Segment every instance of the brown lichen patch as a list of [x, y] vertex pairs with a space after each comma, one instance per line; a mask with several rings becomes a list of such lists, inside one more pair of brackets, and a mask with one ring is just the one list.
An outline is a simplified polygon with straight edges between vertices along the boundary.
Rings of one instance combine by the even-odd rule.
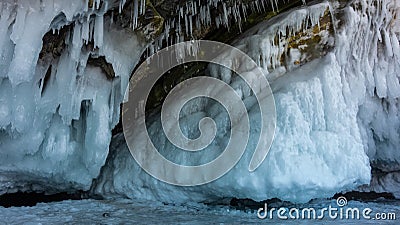
[[165, 19], [164, 21], [164, 19], [159, 13], [150, 0], [146, 0], [146, 7], [147, 9], [145, 15], [141, 17], [139, 17], [139, 23], [142, 24], [141, 28], [140, 28], [145, 34], [148, 39], [154, 39], [159, 36], [163, 32]]
[[321, 32], [326, 31], [330, 32], [329, 33], [329, 34], [333, 34], [333, 30], [332, 19], [329, 9], [327, 9], [324, 14], [324, 16], [320, 18], [319, 22], [319, 26], [317, 25], [316, 25], [312, 27], [303, 27], [303, 30], [300, 32], [298, 32], [294, 35], [287, 38], [288, 48], [299, 48], [299, 46], [318, 44], [321, 40]]
[[325, 13], [319, 20], [319, 24], [311, 27], [311, 26], [306, 27], [306, 25], [303, 26], [300, 32], [296, 32], [294, 35], [288, 36], [282, 36], [280, 40], [278, 35], [276, 35], [275, 40], [276, 44], [279, 41], [285, 43], [285, 53], [281, 55], [280, 60], [281, 64], [285, 65], [287, 55], [290, 49], [298, 49], [302, 55], [302, 59], [294, 62], [295, 65], [301, 65], [312, 60], [320, 57], [326, 55], [329, 50], [333, 47], [334, 43], [325, 42], [329, 36], [333, 38], [334, 34], [334, 29], [332, 21], [332, 16], [329, 9], [326, 9]]
[[89, 0], [88, 2], [88, 6], [89, 8], [93, 8], [94, 1], [93, 3], [93, 1], [95, 0]]

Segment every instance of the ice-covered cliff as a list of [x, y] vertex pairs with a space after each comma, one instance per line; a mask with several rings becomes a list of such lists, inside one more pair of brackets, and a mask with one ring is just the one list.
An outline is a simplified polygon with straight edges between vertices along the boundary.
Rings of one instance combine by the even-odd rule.
[[[270, 82], [275, 97], [278, 117], [276, 137], [267, 159], [255, 172], [249, 173], [247, 169], [259, 128], [258, 106], [250, 107], [251, 139], [249, 149], [233, 170], [217, 181], [198, 187], [175, 187], [156, 180], [141, 170], [129, 153], [121, 133], [111, 138], [111, 131], [119, 121], [120, 107], [128, 80], [144, 51], [150, 54], [165, 45], [175, 43], [190, 37], [204, 36], [197, 29], [213, 26], [231, 28], [233, 23], [243, 24], [250, 11], [262, 11], [267, 5], [275, 10], [279, 6], [276, 1], [245, 1], [241, 4], [227, 4], [223, 1], [190, 2], [177, 10], [177, 16], [163, 21], [163, 28], [154, 27], [155, 20], [140, 28], [148, 4], [141, 1], [111, 1], [76, 1], [42, 0], [38, 1], [2, 1], [0, 8], [0, 193], [22, 190], [88, 190], [91, 186], [94, 193], [104, 195], [115, 194], [136, 198], [154, 198], [168, 201], [207, 200], [223, 197], [250, 198], [260, 200], [276, 197], [287, 200], [304, 202], [316, 197], [328, 197], [337, 192], [354, 189], [370, 183], [372, 169], [385, 172], [385, 176], [373, 176], [372, 185], [361, 189], [394, 192], [398, 196], [400, 160], [399, 144], [400, 48], [400, 1], [360, 0], [350, 2], [330, 1], [297, 7], [254, 26], [233, 41], [233, 45], [249, 55], [257, 62]], [[149, 133], [153, 134], [153, 140], [166, 157], [184, 164], [194, 164], [209, 160], [216, 156], [226, 143], [226, 135], [220, 134], [209, 150], [192, 157], [172, 146], [163, 135], [159, 135], [160, 125], [155, 115], [149, 117]], [[214, 102], [200, 99], [185, 111], [182, 125], [191, 137], [197, 135], [197, 123], [203, 115], [215, 115], [221, 131], [229, 128], [223, 112]], [[207, 72], [229, 84], [241, 95], [244, 101], [252, 102], [253, 96], [246, 85], [228, 70], [209, 65]], [[124, 17], [130, 14], [130, 19], [124, 24]], [[128, 13], [122, 11], [130, 6]], [[210, 8], [218, 9], [211, 13]]]
[[[398, 2], [359, 1], [345, 6], [333, 1], [296, 9], [260, 24], [234, 41], [235, 46], [250, 55], [264, 70], [274, 91], [278, 116], [276, 137], [266, 161], [253, 174], [246, 171], [252, 152], [248, 150], [236, 167], [221, 179], [201, 187], [178, 187], [167, 185], [150, 177], [133, 162], [121, 136], [116, 137], [111, 149], [118, 149], [118, 153], [112, 153], [95, 187], [96, 193], [116, 193], [131, 197], [163, 199], [167, 201], [205, 201], [221, 197], [251, 198], [257, 200], [276, 197], [287, 200], [304, 202], [314, 198], [331, 196], [337, 192], [351, 190], [370, 183], [372, 166], [390, 168], [389, 171], [396, 171], [399, 165], [398, 146], [399, 123], [397, 100], [400, 89], [398, 77], [399, 65], [399, 30], [399, 21], [395, 18], [398, 11]], [[155, 144], [164, 156], [177, 163], [185, 165], [198, 165], [216, 157], [226, 144], [227, 135], [220, 135], [207, 152], [191, 155], [176, 148], [159, 132], [162, 128], [159, 121], [155, 119], [148, 128]], [[184, 109], [182, 123], [188, 136], [196, 137], [199, 133], [196, 129], [200, 117], [213, 115], [219, 119], [224, 113], [214, 103], [198, 99]], [[228, 70], [210, 65], [209, 70], [211, 75], [228, 83], [240, 93], [244, 101], [250, 102], [254, 98], [246, 85]], [[381, 183], [373, 182], [371, 187], [363, 189], [397, 193], [396, 173], [392, 173], [394, 178]], [[259, 133], [257, 113], [258, 107], [250, 107], [252, 135]], [[226, 120], [216, 119], [218, 125], [224, 130], [229, 127]], [[144, 148], [148, 145], [137, 139], [138, 148]], [[256, 134], [249, 144], [254, 147], [257, 139]], [[230, 60], [228, 54], [221, 57]]]
[[[74, 1], [42, 0], [40, 1], [1, 1], [0, 6], [1, 15], [0, 20], [0, 93], [0, 193], [22, 190], [58, 190], [89, 189], [93, 178], [97, 177], [106, 159], [111, 138], [111, 130], [119, 122], [119, 107], [131, 72], [139, 60], [146, 44], [130, 29], [124, 29], [112, 24], [111, 17], [104, 14], [112, 7], [117, 7], [113, 1]], [[95, 63], [97, 59], [102, 58], [108, 63], [112, 65], [113, 77]]]

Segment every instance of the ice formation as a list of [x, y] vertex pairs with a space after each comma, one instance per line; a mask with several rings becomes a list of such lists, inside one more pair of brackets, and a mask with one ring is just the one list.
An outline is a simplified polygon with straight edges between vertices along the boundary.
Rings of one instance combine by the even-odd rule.
[[[131, 156], [120, 133], [114, 137], [109, 155], [111, 130], [119, 121], [120, 106], [130, 75], [146, 48], [150, 55], [166, 44], [172, 44], [193, 37], [196, 29], [213, 24], [228, 28], [235, 22], [240, 25], [251, 11], [262, 11], [268, 5], [277, 10], [277, 1], [259, 0], [229, 3], [221, 0], [189, 1], [177, 10], [177, 17], [164, 22], [165, 31], [149, 47], [144, 39], [139, 37], [140, 16], [146, 12], [146, 1], [133, 0], [132, 23], [129, 29], [118, 27], [107, 12], [112, 8], [123, 11], [126, 1], [106, 0], [69, 1], [55, 0], [29, 1], [13, 1], [5, 0], [0, 6], [0, 193], [22, 190], [89, 190], [95, 177], [92, 191], [103, 195], [116, 194], [130, 197], [172, 201], [203, 201], [226, 197], [249, 198], [260, 200], [276, 197], [297, 202], [304, 202], [317, 197], [328, 197], [339, 191], [352, 189], [371, 182], [371, 166], [389, 175], [382, 177], [375, 177], [367, 190], [394, 192], [398, 197], [399, 178], [398, 171], [400, 167], [399, 137], [400, 55], [399, 39], [400, 33], [400, 0], [358, 0], [345, 6], [335, 1], [300, 7], [261, 23], [238, 38], [234, 45], [251, 56], [261, 67], [270, 81], [275, 94], [278, 116], [276, 139], [266, 160], [255, 172], [249, 173], [247, 169], [252, 153], [251, 149], [257, 138], [258, 109], [254, 103], [254, 98], [246, 85], [228, 70], [209, 65], [209, 74], [231, 84], [247, 104], [251, 118], [253, 138], [244, 156], [234, 169], [221, 179], [203, 186], [181, 188], [159, 182], [140, 169]], [[226, 141], [225, 135], [229, 127], [224, 112], [215, 103], [200, 99], [182, 111], [184, 130], [189, 136], [197, 136], [197, 122], [206, 115], [214, 116], [221, 130], [208, 151], [192, 156], [178, 151], [159, 133], [160, 125], [155, 117], [151, 117], [149, 131], [167, 158], [185, 164], [199, 164], [215, 158]], [[298, 35], [307, 28], [319, 31], [318, 45], [335, 46], [326, 55], [311, 62], [307, 61], [307, 43], [290, 47], [289, 37]], [[64, 47], [58, 52], [40, 57], [43, 37], [50, 31], [65, 34]], [[102, 58], [111, 65], [115, 74], [111, 77], [99, 67], [91, 64], [89, 60]], [[331, 16], [334, 33], [319, 28], [321, 17]], [[211, 17], [210, 9], [220, 7], [219, 14]], [[146, 146], [138, 140], [138, 147]]]
[[[163, 47], [164, 40], [168, 45], [172, 45], [184, 41], [188, 39], [195, 38], [194, 31], [202, 29], [214, 25], [218, 28], [223, 27], [229, 30], [232, 25], [238, 25], [240, 32], [242, 29], [242, 23], [246, 21], [248, 16], [253, 12], [265, 12], [271, 8], [275, 12], [279, 11], [277, 0], [249, 0], [251, 1], [233, 0], [229, 1], [223, 0], [208, 0], [204, 1], [194, 0], [189, 0], [176, 9], [176, 17], [168, 19], [163, 32], [148, 48], [149, 56]], [[174, 31], [174, 35], [170, 35], [172, 30]], [[212, 11], [217, 11], [213, 16]], [[307, 4], [305, 0], [303, 0], [303, 4]]]
[[[124, 30], [110, 24], [110, 17], [105, 18], [105, 14], [115, 1], [80, 1], [44, 0], [42, 1], [7, 1], [0, 3], [0, 104], [0, 193], [22, 190], [38, 190], [47, 189], [62, 190], [79, 189], [88, 190], [94, 178], [98, 176], [101, 167], [105, 162], [111, 137], [111, 130], [119, 122], [119, 108], [129, 77], [145, 46], [131, 30]], [[38, 59], [42, 48], [42, 39], [47, 32], [57, 33], [66, 30], [65, 40], [61, 40], [66, 47], [58, 52], [59, 57], [54, 57], [50, 54]], [[88, 63], [88, 59], [102, 56], [112, 65], [115, 75], [112, 80], [108, 79], [102, 70]]]
[[[399, 49], [399, 1], [365, 1], [361, 0], [342, 8], [339, 3], [322, 3], [294, 10], [259, 25], [239, 38], [235, 45], [248, 54], [263, 68], [274, 90], [278, 116], [276, 139], [265, 162], [253, 174], [246, 171], [252, 152], [248, 150], [235, 168], [219, 180], [199, 187], [176, 187], [159, 182], [141, 170], [133, 161], [121, 136], [116, 136], [111, 148], [113, 152], [95, 186], [95, 193], [118, 194], [134, 198], [161, 199], [167, 201], [207, 201], [224, 197], [250, 198], [256, 200], [261, 200], [275, 197], [296, 202], [306, 202], [314, 198], [331, 196], [336, 192], [354, 189], [361, 185], [370, 183], [371, 175], [371, 164], [382, 170], [393, 171], [398, 170], [400, 158], [398, 148], [399, 135], [398, 94], [400, 90], [398, 74], [400, 70]], [[182, 126], [188, 136], [196, 137], [197, 133], [196, 126], [201, 117], [213, 115], [222, 130], [216, 140], [206, 152], [198, 153], [195, 157], [171, 146], [164, 136], [159, 134], [160, 124], [154, 118], [149, 127], [149, 133], [154, 136], [153, 141], [165, 157], [175, 162], [186, 165], [197, 165], [215, 158], [224, 147], [224, 137], [228, 124], [221, 111], [212, 103], [202, 100], [197, 100], [182, 110]], [[335, 48], [325, 56], [299, 67], [293, 64], [304, 56], [301, 46], [297, 49], [289, 49], [285, 38], [301, 31], [307, 23], [319, 27], [320, 18], [327, 12], [331, 15], [335, 30], [333, 38], [323, 34], [319, 44], [334, 42]], [[252, 102], [253, 96], [246, 86], [228, 70], [210, 65], [210, 74], [227, 82], [241, 94], [244, 102]], [[399, 184], [395, 174], [381, 179], [385, 183], [373, 182], [368, 189], [398, 193]], [[249, 107], [252, 127], [252, 133], [257, 133], [257, 107]], [[289, 55], [289, 59], [286, 63], [280, 60], [283, 54]], [[144, 148], [146, 144], [137, 139], [138, 148]], [[229, 60], [229, 54], [220, 56]], [[256, 140], [252, 140], [250, 148]]]

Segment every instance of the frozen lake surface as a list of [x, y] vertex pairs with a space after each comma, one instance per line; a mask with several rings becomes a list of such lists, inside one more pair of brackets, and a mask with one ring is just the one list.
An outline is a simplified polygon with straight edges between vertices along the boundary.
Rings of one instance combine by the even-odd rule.
[[[166, 224], [247, 224], [251, 223], [264, 224], [351, 224], [399, 224], [399, 219], [393, 220], [379, 220], [335, 219], [325, 218], [321, 220], [308, 219], [304, 220], [298, 219], [281, 220], [277, 218], [260, 220], [257, 216], [257, 212], [248, 210], [246, 211], [237, 210], [227, 206], [208, 206], [200, 204], [180, 205], [166, 205], [160, 202], [144, 201], [120, 200], [86, 200], [72, 201], [68, 201], [49, 203], [40, 203], [33, 207], [16, 207], [6, 208], [0, 207], [0, 224], [111, 224], [155, 224], [159, 223]], [[368, 207], [374, 211], [370, 214], [373, 218], [376, 213], [396, 213], [396, 216], [400, 216], [400, 201], [382, 201], [363, 203], [362, 202], [350, 201], [346, 207], [357, 208], [361, 210]], [[337, 207], [336, 200], [322, 200], [301, 206], [295, 206], [301, 208], [308, 207], [312, 207], [317, 210], [328, 206]]]

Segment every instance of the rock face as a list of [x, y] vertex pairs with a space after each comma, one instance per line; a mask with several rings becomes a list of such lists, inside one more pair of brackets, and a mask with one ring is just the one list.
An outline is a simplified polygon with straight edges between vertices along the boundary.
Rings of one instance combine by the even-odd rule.
[[[283, 1], [249, 0], [238, 1], [116, 0], [95, 0], [81, 1], [44, 0], [40, 1], [5, 1], [0, 6], [0, 193], [23, 191], [45, 191], [49, 192], [87, 190], [100, 195], [116, 194], [134, 198], [160, 199], [166, 201], [202, 201], [225, 197], [249, 198], [259, 200], [276, 197], [297, 202], [304, 202], [316, 197], [328, 197], [339, 191], [352, 190], [362, 185], [359, 189], [393, 193], [398, 197], [400, 158], [399, 146], [400, 120], [398, 104], [400, 93], [399, 0], [359, 0], [352, 2], [335, 1], [303, 6], [304, 2], [295, 0]], [[162, 183], [149, 176], [133, 161], [120, 133], [111, 138], [111, 131], [120, 121], [120, 107], [128, 81], [136, 66], [148, 56], [163, 47], [182, 41], [197, 38], [212, 39], [232, 44], [253, 58], [263, 70], [274, 91], [278, 113], [278, 125], [275, 142], [267, 159], [255, 173], [248, 174], [247, 167], [252, 151], [248, 151], [234, 169], [220, 180], [200, 187], [180, 188]], [[161, 130], [156, 117], [163, 99], [176, 82], [185, 78], [202, 75], [217, 77], [235, 88], [245, 102], [255, 97], [232, 72], [211, 65], [199, 63], [173, 70], [171, 74], [161, 79], [153, 91], [154, 95], [149, 101], [149, 129], [154, 136], [154, 143], [162, 148], [162, 153], [180, 163], [198, 163], [217, 155], [222, 150], [227, 135], [220, 135], [210, 152], [191, 157], [182, 153], [157, 132]], [[190, 103], [197, 106], [184, 112], [184, 124], [190, 135], [196, 136], [198, 119], [203, 115], [224, 115], [213, 102], [201, 100]], [[252, 125], [252, 144], [257, 140], [258, 107], [248, 107]], [[216, 121], [223, 129], [227, 129], [226, 120]], [[138, 139], [138, 149], [146, 145]], [[375, 172], [371, 181], [371, 165]]]

